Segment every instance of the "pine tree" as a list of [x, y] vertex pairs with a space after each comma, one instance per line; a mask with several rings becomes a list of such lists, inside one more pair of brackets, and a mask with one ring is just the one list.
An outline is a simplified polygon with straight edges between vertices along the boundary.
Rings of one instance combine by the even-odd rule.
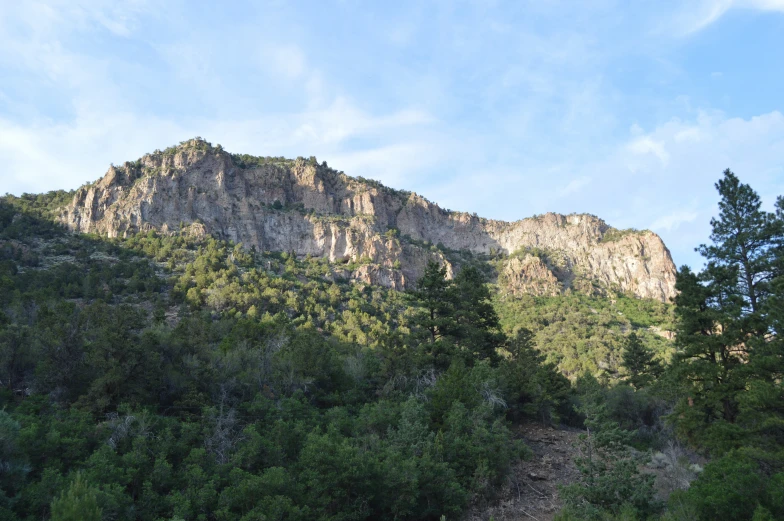
[[[773, 252], [772, 270], [774, 276], [771, 281], [770, 288], [770, 295], [763, 308], [768, 329], [764, 342], [760, 342], [755, 350], [755, 355], [751, 361], [755, 371], [760, 375], [772, 381], [780, 382], [784, 380], [784, 331], [784, 237], [778, 237]], [[778, 197], [776, 204], [776, 219], [778, 226], [784, 228], [784, 198]]]
[[585, 418], [586, 433], [581, 435], [578, 448], [580, 456], [575, 458], [575, 463], [581, 474], [580, 481], [561, 488], [561, 495], [565, 504], [565, 514], [570, 515], [575, 519], [607, 519], [607, 514], [618, 515], [626, 507], [635, 518], [644, 518], [657, 512], [661, 506], [655, 497], [654, 476], [640, 472], [641, 456], [630, 449], [631, 433], [621, 428], [608, 411], [604, 393], [599, 383], [591, 375], [578, 380], [578, 391], [582, 397], [579, 411]]
[[411, 293], [423, 311], [418, 321], [419, 325], [428, 333], [428, 341], [433, 344], [454, 328], [453, 321], [454, 307], [450, 291], [453, 283], [446, 279], [446, 267], [429, 260], [422, 277], [418, 280], [416, 289]]
[[455, 341], [471, 359], [489, 359], [493, 361], [497, 359], [496, 348], [504, 343], [504, 336], [500, 331], [500, 324], [498, 316], [492, 304], [489, 290], [481, 273], [474, 266], [469, 266], [462, 269], [459, 274], [455, 277], [452, 301], [455, 307]]
[[742, 297], [744, 315], [759, 314], [770, 291], [770, 283], [774, 275], [775, 248], [782, 235], [781, 221], [775, 215], [761, 210], [761, 201], [757, 193], [748, 185], [742, 184], [734, 173], [728, 169], [723, 172], [724, 177], [715, 184], [721, 198], [719, 205], [719, 217], [711, 220], [712, 232], [710, 238], [713, 244], [700, 246], [698, 250], [708, 261], [707, 272], [719, 271], [729, 277], [735, 293]]
[[450, 340], [447, 336], [456, 331], [453, 282], [446, 278], [447, 273], [446, 267], [429, 260], [422, 277], [418, 280], [416, 289], [410, 293], [415, 303], [419, 308], [419, 312], [414, 320], [415, 328], [423, 333], [419, 340], [420, 348], [436, 367], [443, 369], [449, 366], [453, 352]]
[[737, 332], [733, 327], [733, 313], [726, 312], [731, 303], [731, 298], [717, 298], [715, 286], [706, 286], [700, 283], [700, 278], [684, 265], [678, 273], [676, 283], [679, 294], [675, 299], [678, 322], [676, 333], [676, 343], [679, 349], [675, 358], [675, 368], [683, 381], [691, 384], [688, 412], [693, 412], [709, 423], [718, 418], [733, 423], [737, 414], [737, 395], [745, 386], [745, 375], [741, 374], [746, 356], [745, 347], [739, 343]]
[[[770, 293], [762, 308], [766, 330], [765, 336], [756, 341], [748, 363], [751, 376], [747, 391], [741, 395], [741, 406], [746, 421], [756, 426], [754, 432], [755, 442], [764, 445], [768, 444], [771, 440], [781, 440], [781, 434], [784, 430], [784, 338], [782, 334], [784, 330], [784, 241], [779, 238], [773, 250], [773, 276], [770, 286]], [[784, 224], [784, 198], [779, 197], [776, 204], [777, 209], [776, 218], [780, 226]]]
[[100, 521], [101, 517], [101, 510], [98, 506], [95, 489], [88, 484], [84, 479], [81, 473], [77, 473], [75, 479], [70, 485], [67, 491], [63, 491], [58, 498], [53, 499], [51, 506], [52, 521]]
[[677, 347], [674, 368], [681, 380], [689, 383], [688, 396], [679, 405], [675, 416], [682, 431], [696, 435], [720, 452], [735, 446], [746, 433], [736, 424], [742, 411], [746, 392], [755, 379], [757, 353], [766, 351], [772, 326], [768, 303], [775, 288], [773, 282], [777, 272], [777, 257], [782, 237], [782, 220], [775, 215], [762, 211], [759, 197], [748, 185], [742, 184], [730, 170], [726, 170], [722, 179], [716, 184], [721, 200], [719, 217], [712, 219], [711, 245], [702, 245], [697, 249], [708, 261], [702, 273], [694, 274], [687, 266], [680, 269], [676, 281]]
[[644, 345], [636, 333], [632, 332], [626, 339], [623, 354], [623, 360], [622, 364], [627, 373], [627, 381], [636, 389], [640, 389], [649, 385], [660, 375], [662, 369], [660, 363], [654, 359], [654, 353]]
[[411, 294], [421, 311], [415, 321], [419, 329], [425, 333], [423, 340], [424, 347], [437, 366], [444, 368], [448, 366], [452, 357], [459, 354], [469, 366], [476, 359], [497, 360], [496, 349], [503, 344], [505, 337], [500, 331], [499, 319], [490, 299], [490, 292], [481, 273], [473, 266], [465, 267], [452, 281], [446, 278], [446, 267], [431, 261], [427, 266], [415, 289]]

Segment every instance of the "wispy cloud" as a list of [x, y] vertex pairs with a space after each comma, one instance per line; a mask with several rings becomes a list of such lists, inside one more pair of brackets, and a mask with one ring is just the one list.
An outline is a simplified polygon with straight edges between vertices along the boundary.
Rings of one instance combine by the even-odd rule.
[[683, 3], [683, 8], [675, 17], [675, 23], [682, 35], [689, 35], [703, 30], [719, 20], [732, 9], [743, 9], [763, 11], [784, 12], [784, 0], [700, 0], [702, 1], [687, 2]]
[[566, 196], [572, 194], [589, 185], [591, 181], [591, 178], [587, 176], [582, 176], [571, 180], [565, 187], [560, 190], [560, 196]]
[[698, 215], [698, 213], [694, 211], [676, 211], [658, 218], [648, 227], [655, 231], [671, 231], [675, 229], [681, 224], [694, 222]]
[[[318, 3], [305, 10], [284, 2], [272, 2], [255, 12], [252, 4], [213, 9], [195, 4], [114, 3], [107, 0], [0, 2], [0, 165], [0, 193], [70, 188], [100, 176], [111, 162], [121, 162], [198, 134], [233, 151], [264, 155], [315, 156], [350, 174], [376, 178], [392, 186], [414, 190], [447, 207], [510, 220], [548, 211], [594, 213], [618, 227], [656, 227], [680, 262], [693, 260], [693, 246], [705, 240], [707, 223], [716, 206], [712, 183], [728, 165], [767, 198], [784, 191], [784, 111], [778, 91], [765, 97], [764, 89], [784, 81], [770, 49], [771, 43], [784, 45], [784, 36], [771, 33], [768, 17], [779, 16], [784, 0], [669, 3], [590, 2], [563, 8], [562, 2], [507, 3], [473, 2], [458, 10], [445, 3], [399, 2], [393, 11], [383, 4], [358, 11], [352, 3]], [[735, 8], [770, 12], [748, 22], [761, 32], [698, 47], [691, 38], [672, 38], [672, 34], [691, 34], [723, 19]], [[705, 63], [722, 71], [719, 77], [693, 63]], [[743, 64], [731, 57], [742, 44]], [[720, 66], [710, 60], [722, 55]]]
[[392, 130], [403, 127], [411, 127], [430, 124], [434, 121], [433, 117], [425, 112], [413, 109], [405, 109], [388, 115], [374, 116], [366, 113], [355, 106], [345, 98], [338, 98], [325, 108], [293, 116], [304, 121], [293, 131], [293, 138], [298, 141], [317, 143], [338, 143], [351, 137], [361, 135], [367, 138], [387, 130]]
[[658, 141], [649, 136], [644, 136], [632, 140], [627, 146], [628, 150], [637, 155], [641, 155], [652, 154], [658, 158], [663, 166], [665, 166], [669, 163], [670, 155], [667, 151], [663, 141]]
[[[661, 234], [678, 264], [687, 263], [696, 266], [701, 262], [694, 250], [695, 245], [705, 242], [710, 232], [709, 221], [715, 215], [718, 197], [712, 186], [728, 166], [760, 193], [766, 205], [771, 208], [776, 195], [784, 194], [784, 166], [779, 158], [784, 157], [784, 115], [777, 111], [749, 118], [734, 118], [717, 111], [702, 111], [691, 119], [674, 118], [649, 130], [638, 127], [632, 130], [631, 142], [621, 139], [610, 150], [598, 151], [590, 161], [574, 161], [564, 157], [560, 162], [525, 161], [513, 167], [507, 165], [482, 169], [479, 178], [471, 170], [440, 184], [434, 194], [438, 201], [451, 208], [478, 212], [482, 215], [510, 220], [548, 211], [594, 213], [618, 228], [649, 228]], [[559, 179], [571, 179], [562, 190], [553, 190]], [[666, 150], [667, 162], [660, 158], [661, 150]], [[572, 196], [563, 197], [565, 191]]]
[[[260, 155], [314, 155], [329, 159], [334, 166], [353, 174], [377, 178], [403, 188], [398, 182], [409, 169], [412, 174], [419, 171], [418, 165], [429, 164], [440, 156], [431, 143], [417, 143], [410, 140], [420, 127], [430, 125], [432, 120], [427, 114], [412, 110], [376, 116], [362, 112], [344, 98], [321, 110], [242, 120], [230, 120], [195, 118], [180, 122], [123, 112], [113, 112], [96, 115], [85, 113], [71, 123], [53, 124], [44, 120], [21, 124], [0, 118], [0, 156], [4, 161], [5, 174], [0, 182], [0, 192], [11, 191], [44, 191], [56, 188], [72, 188], [83, 182], [96, 178], [113, 162], [118, 163], [196, 135], [219, 142], [231, 151], [256, 153]], [[347, 140], [377, 136], [385, 145], [354, 151], [346, 147]]]

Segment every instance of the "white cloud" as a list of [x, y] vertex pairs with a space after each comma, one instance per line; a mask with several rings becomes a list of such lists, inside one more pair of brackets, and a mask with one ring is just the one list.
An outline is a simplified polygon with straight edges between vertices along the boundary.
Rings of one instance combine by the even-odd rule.
[[[124, 112], [92, 112], [88, 106], [70, 123], [57, 123], [43, 119], [20, 124], [0, 117], [0, 161], [6, 170], [0, 181], [0, 193], [38, 192], [62, 188], [74, 188], [103, 174], [111, 162], [120, 163], [197, 135], [222, 145], [232, 151], [265, 155], [307, 156], [314, 155], [328, 159], [333, 166], [350, 174], [376, 178], [402, 188], [401, 180], [419, 171], [422, 165], [431, 164], [439, 155], [433, 142], [416, 142], [411, 139], [434, 121], [430, 116], [417, 110], [405, 110], [383, 115], [369, 114], [360, 110], [345, 98], [340, 98], [324, 109], [243, 120], [204, 119], [194, 118], [187, 121], [176, 121]], [[381, 145], [368, 145], [359, 149], [345, 147], [351, 138], [376, 136]]]
[[649, 136], [645, 136], [634, 139], [627, 146], [628, 150], [635, 154], [640, 155], [653, 154], [658, 158], [663, 166], [667, 166], [670, 156], [666, 149], [663, 141], [657, 141]]
[[751, 185], [761, 196], [765, 205], [771, 208], [776, 195], [784, 193], [784, 165], [780, 162], [784, 154], [784, 114], [775, 111], [749, 118], [728, 117], [720, 111], [702, 111], [692, 120], [674, 119], [632, 139], [632, 143], [657, 143], [657, 147], [639, 146], [639, 150], [660, 148], [667, 151], [668, 161], [664, 162], [654, 153], [640, 155], [624, 147], [602, 162], [590, 166], [588, 171], [596, 177], [595, 171], [601, 171], [606, 179], [622, 179], [624, 169], [636, 172], [634, 180], [615, 187], [609, 197], [614, 197], [618, 207], [627, 209], [618, 218], [618, 225], [639, 227], [645, 223], [662, 235], [678, 263], [686, 262], [696, 266], [700, 261], [692, 248], [708, 239], [710, 218], [716, 215], [718, 196], [712, 188], [725, 168], [731, 168], [743, 182]]
[[0, 181], [0, 193], [40, 192], [49, 190], [74, 188], [85, 182], [94, 180], [105, 172], [111, 162], [119, 163], [132, 159], [172, 141], [171, 136], [193, 136], [193, 130], [189, 133], [180, 126], [166, 121], [145, 119], [129, 113], [113, 113], [105, 117], [84, 115], [71, 124], [60, 124], [42, 121], [27, 125], [21, 125], [0, 118], [0, 159], [4, 164], [4, 173]]
[[418, 182], [417, 178], [421, 176], [427, 169], [435, 166], [444, 159], [446, 151], [439, 143], [420, 143], [404, 142], [398, 144], [354, 152], [348, 152], [328, 154], [330, 166], [344, 171], [350, 175], [380, 180], [386, 185], [399, 189], [413, 190]]
[[703, 29], [716, 21], [720, 18], [732, 7], [733, 0], [710, 0], [699, 5], [696, 11], [686, 14], [685, 17], [688, 22], [685, 32], [687, 34], [693, 33]]
[[[192, 115], [168, 113], [152, 116], [134, 106], [139, 93], [124, 87], [124, 77], [114, 81], [108, 63], [93, 53], [70, 44], [69, 37], [106, 31], [123, 39], [137, 29], [148, 5], [144, 2], [128, 2], [121, 6], [98, 0], [0, 3], [0, 65], [24, 70], [38, 77], [40, 82], [56, 82], [67, 115], [53, 119], [32, 105], [22, 118], [0, 113], [0, 162], [5, 166], [0, 181], [0, 193], [37, 192], [60, 188], [72, 188], [101, 176], [111, 162], [119, 163], [197, 135], [225, 146], [228, 150], [266, 155], [317, 155], [344, 169], [332, 157], [344, 161], [352, 168], [363, 169], [356, 175], [377, 176], [391, 181], [435, 157], [433, 144], [416, 140], [436, 120], [428, 113], [417, 108], [395, 108], [384, 112], [362, 109], [347, 95], [331, 95], [321, 72], [311, 66], [302, 47], [294, 43], [257, 43], [256, 71], [282, 80], [284, 91], [301, 93], [301, 105], [241, 115], [226, 115], [227, 108], [242, 107], [247, 100], [235, 101], [226, 93], [230, 84], [242, 79], [228, 78], [222, 68], [225, 50], [207, 36], [203, 38], [176, 37], [144, 42], [170, 65], [163, 70], [171, 82], [187, 89], [182, 97], [203, 101], [207, 108]], [[0, 101], [11, 105], [15, 100], [0, 91]], [[137, 72], [121, 63], [119, 70]], [[153, 69], [137, 71], [142, 74], [153, 74]], [[358, 139], [367, 141], [359, 144], [348, 142]]]
[[679, 210], [658, 218], [648, 227], [652, 230], [657, 231], [665, 230], [666, 231], [671, 231], [677, 228], [684, 223], [691, 223], [697, 218], [698, 213], [694, 211], [681, 211]]
[[[651, 228], [662, 236], [677, 264], [688, 263], [697, 268], [701, 261], [693, 247], [708, 240], [710, 218], [716, 215], [718, 198], [713, 185], [728, 167], [760, 194], [765, 205], [770, 209], [777, 195], [784, 193], [784, 114], [775, 111], [750, 118], [731, 118], [718, 111], [703, 111], [690, 120], [675, 118], [652, 129], [632, 126], [629, 141], [622, 141], [606, 152], [597, 150], [592, 161], [579, 161], [566, 158], [557, 163], [534, 158], [514, 164], [487, 164], [477, 173], [473, 162], [455, 167], [451, 175], [424, 194], [448, 208], [478, 212], [482, 216], [512, 220], [549, 211], [565, 213], [584, 212], [596, 214], [618, 228]], [[557, 189], [559, 179], [571, 179], [561, 191]], [[579, 193], [579, 197], [563, 198], [564, 191]]]
[[732, 9], [743, 9], [763, 11], [784, 12], [784, 0], [702, 0], [683, 3], [684, 9], [677, 13], [675, 19], [675, 25], [680, 34], [687, 35], [701, 31], [716, 22]]
[[140, 18], [156, 12], [161, 13], [164, 8], [147, 0], [133, 0], [122, 2], [115, 2], [111, 0], [56, 0], [50, 1], [33, 0], [25, 2], [0, 2], [0, 21], [6, 30], [6, 37], [25, 33], [34, 40], [40, 41], [46, 39], [55, 40], [63, 35], [93, 29], [104, 29], [117, 36], [128, 37], [138, 28]]
[[302, 122], [296, 129], [293, 134], [294, 139], [298, 141], [320, 143], [338, 143], [352, 136], [359, 135], [367, 137], [383, 131], [397, 128], [429, 124], [434, 122], [434, 118], [425, 112], [413, 109], [407, 109], [383, 116], [373, 116], [364, 112], [344, 98], [337, 98], [328, 106], [320, 110], [310, 111], [299, 116]]
[[589, 185], [591, 181], [591, 177], [586, 176], [582, 176], [571, 180], [560, 192], [560, 196], [566, 196], [570, 194], [574, 193], [585, 187]]
[[702, 139], [702, 135], [700, 129], [696, 127], [690, 127], [679, 131], [674, 134], [673, 138], [675, 142], [697, 142]]
[[737, 0], [738, 6], [762, 10], [771, 11], [784, 11], [784, 0]]

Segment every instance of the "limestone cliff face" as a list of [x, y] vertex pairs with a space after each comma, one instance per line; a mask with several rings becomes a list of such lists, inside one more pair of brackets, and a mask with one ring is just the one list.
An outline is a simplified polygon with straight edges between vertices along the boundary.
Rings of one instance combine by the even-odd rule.
[[[444, 210], [416, 194], [392, 190], [372, 181], [352, 178], [313, 161], [251, 158], [227, 153], [200, 140], [192, 140], [175, 148], [145, 156], [136, 162], [110, 168], [102, 180], [78, 190], [72, 203], [61, 211], [60, 219], [75, 231], [96, 233], [113, 237], [154, 228], [164, 233], [176, 231], [183, 225], [200, 224], [207, 233], [267, 251], [292, 251], [298, 254], [325, 257], [334, 262], [362, 263], [351, 275], [356, 279], [400, 289], [417, 279], [429, 259], [447, 263], [451, 274], [453, 267], [444, 252], [459, 250], [480, 253], [519, 253], [508, 261], [506, 280], [514, 280], [536, 293], [549, 294], [582, 284], [619, 289], [643, 297], [667, 300], [674, 295], [675, 269], [666, 246], [653, 232], [617, 232], [595, 216], [550, 214], [509, 223]], [[521, 268], [519, 254], [528, 250], [544, 253], [549, 261]], [[533, 279], [544, 281], [532, 285]]]
[[539, 296], [554, 296], [560, 294], [564, 286], [558, 279], [550, 268], [538, 257], [534, 255], [527, 255], [522, 258], [514, 257], [507, 261], [499, 278], [500, 285], [515, 296], [519, 296], [523, 294], [531, 294]]

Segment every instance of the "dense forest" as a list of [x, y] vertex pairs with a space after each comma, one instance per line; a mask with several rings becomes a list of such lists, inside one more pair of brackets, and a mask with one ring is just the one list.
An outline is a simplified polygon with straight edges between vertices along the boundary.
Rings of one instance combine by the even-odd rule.
[[530, 422], [582, 431], [573, 455], [582, 478], [561, 490], [560, 520], [771, 520], [784, 518], [784, 341], [784, 200], [778, 199], [775, 213], [762, 212], [760, 197], [728, 170], [717, 183], [720, 203], [708, 243], [698, 247], [707, 264], [698, 274], [683, 266], [678, 273], [676, 299], [671, 305], [618, 295], [567, 294], [554, 297], [510, 297], [487, 279], [483, 258], [467, 264], [450, 280], [444, 267], [432, 262], [412, 292], [399, 292], [336, 278], [324, 259], [300, 258], [285, 252], [262, 252], [199, 235], [186, 226], [168, 236], [152, 232], [117, 239], [71, 234], [52, 220], [53, 211], [68, 201], [68, 192], [3, 197], [0, 207], [0, 520], [263, 520], [458, 519], [469, 505], [494, 502], [513, 464], [531, 456], [517, 428]]

